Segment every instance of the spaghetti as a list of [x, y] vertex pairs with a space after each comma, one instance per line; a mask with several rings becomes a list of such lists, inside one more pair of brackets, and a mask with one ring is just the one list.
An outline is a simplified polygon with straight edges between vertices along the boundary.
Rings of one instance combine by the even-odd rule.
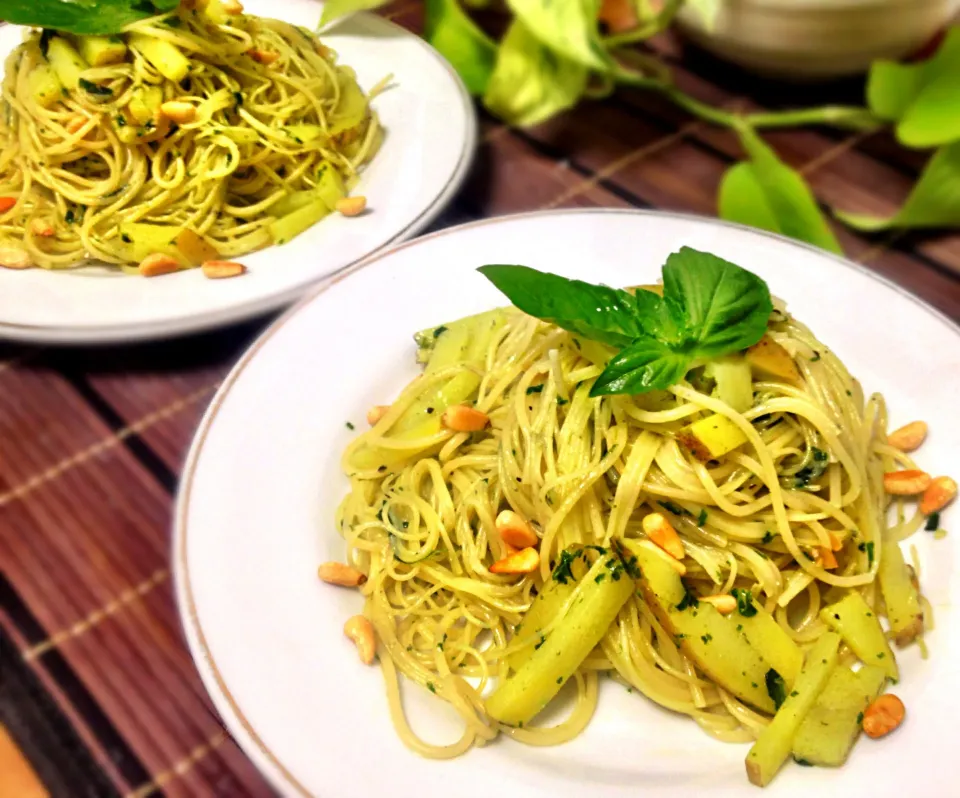
[[[855, 591], [875, 614], [890, 613], [876, 580], [885, 550], [921, 527], [922, 514], [905, 519], [903, 503], [884, 492], [884, 474], [914, 463], [886, 441], [887, 412], [881, 395], [866, 396], [840, 360], [782, 308], [773, 310], [764, 340], [789, 359], [791, 377], [751, 374], [747, 403], [739, 411], [718, 395], [709, 367], [696, 367], [670, 389], [635, 395], [589, 396], [611, 353], [602, 346], [512, 308], [465, 319], [418, 335], [426, 372], [408, 385], [373, 427], [350, 443], [341, 460], [352, 485], [336, 516], [352, 564], [366, 575], [364, 612], [376, 629], [392, 718], [406, 745], [425, 756], [446, 759], [490, 740], [501, 732], [530, 745], [554, 745], [577, 736], [595, 713], [599, 676], [611, 676], [669, 710], [687, 715], [711, 736], [730, 742], [755, 740], [768, 724], [774, 709], [743, 698], [714, 673], [708, 646], [692, 651], [672, 624], [685, 603], [733, 593], [749, 603], [742, 613], [768, 615], [798, 651], [806, 651], [829, 631], [821, 609]], [[574, 709], [555, 727], [497, 721], [491, 714], [487, 688], [510, 680], [575, 612], [574, 599], [554, 601], [553, 617], [540, 611], [567, 579], [584, 581], [587, 569], [618, 552], [630, 573], [630, 551], [670, 560], [651, 540], [645, 521], [657, 513], [667, 519], [682, 541], [685, 596], [677, 608], [658, 609], [655, 591], [632, 590], [597, 645], [569, 676]], [[454, 705], [466, 724], [461, 739], [448, 745], [430, 745], [415, 734], [404, 718], [397, 674], [402, 674]], [[499, 535], [496, 517], [505, 508], [532, 522], [539, 539], [539, 567], [529, 574], [499, 575], [490, 568], [514, 552]], [[725, 418], [743, 441], [724, 454], [703, 459], [688, 442], [689, 430], [702, 418]], [[491, 422], [482, 432], [459, 432], [424, 419], [468, 394]], [[858, 656], [846, 643], [840, 650], [840, 664], [853, 664]], [[906, 643], [923, 633], [921, 616], [901, 639]], [[900, 517], [892, 527], [885, 522], [892, 501]]]
[[[71, 267], [89, 259], [120, 265], [135, 264], [154, 251], [168, 253], [185, 267], [197, 264], [200, 255], [234, 257], [289, 239], [323, 216], [355, 181], [359, 170], [377, 151], [383, 132], [350, 67], [338, 65], [335, 54], [306, 29], [276, 20], [228, 13], [218, 0], [187, 8], [129, 24], [118, 37], [69, 37], [48, 31], [30, 33], [6, 60], [0, 137], [0, 248], [27, 253], [18, 263], [53, 269]], [[194, 234], [174, 242], [183, 230]]]

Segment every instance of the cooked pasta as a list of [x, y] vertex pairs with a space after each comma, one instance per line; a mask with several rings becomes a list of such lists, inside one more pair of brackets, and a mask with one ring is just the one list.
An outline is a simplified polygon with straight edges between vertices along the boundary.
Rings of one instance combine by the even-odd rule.
[[[530, 745], [553, 745], [573, 738], [588, 724], [596, 708], [598, 677], [611, 676], [661, 706], [688, 716], [711, 736], [733, 742], [757, 739], [784, 697], [775, 692], [796, 682], [804, 653], [831, 631], [820, 610], [856, 592], [873, 615], [900, 613], [878, 590], [878, 568], [891, 561], [890, 591], [909, 574], [896, 545], [924, 523], [898, 500], [899, 520], [888, 526], [884, 474], [915, 467], [909, 456], [886, 442], [887, 410], [880, 394], [866, 396], [837, 356], [781, 307], [773, 311], [762, 343], [715, 366], [698, 365], [665, 391], [591, 397], [591, 389], [611, 355], [610, 348], [511, 308], [486, 313], [417, 334], [425, 372], [373, 416], [374, 426], [351, 442], [341, 460], [352, 486], [336, 515], [350, 561], [364, 575], [365, 614], [376, 628], [391, 714], [406, 745], [427, 757], [446, 758], [488, 741], [501, 732]], [[555, 643], [558, 662], [587, 627], [569, 630], [580, 601], [589, 602], [619, 579], [630, 583], [594, 647], [566, 670], [549, 671], [551, 683], [571, 682], [572, 710], [557, 726], [518, 721], [488, 689], [549, 672], [538, 651]], [[402, 674], [455, 706], [465, 722], [463, 736], [446, 746], [423, 742], [405, 722], [397, 675]], [[504, 509], [530, 524], [536, 538], [519, 554], [505, 540]], [[914, 588], [911, 617], [890, 618], [901, 644], [922, 636], [924, 615]], [[759, 684], [745, 685], [729, 667], [738, 645], [763, 664]], [[459, 432], [448, 410], [465, 402], [489, 417], [489, 427]], [[497, 574], [496, 564], [538, 548], [535, 570]], [[856, 634], [842, 631], [841, 665], [864, 658]], [[681, 599], [666, 605], [662, 587], [682, 571]], [[679, 558], [670, 555], [670, 532], [680, 539]], [[653, 573], [668, 564], [657, 586]], [[733, 440], [716, 441], [714, 429]]]
[[306, 29], [277, 20], [232, 13], [240, 4], [212, 0], [127, 25], [117, 36], [71, 36], [36, 30], [6, 60], [0, 127], [0, 244], [6, 265], [61, 269], [92, 260], [124, 266], [138, 263], [154, 252], [171, 256], [184, 268], [215, 257], [235, 257], [291, 238], [327, 214], [353, 184], [361, 167], [377, 152], [383, 132], [350, 67], [336, 64], [336, 54]]

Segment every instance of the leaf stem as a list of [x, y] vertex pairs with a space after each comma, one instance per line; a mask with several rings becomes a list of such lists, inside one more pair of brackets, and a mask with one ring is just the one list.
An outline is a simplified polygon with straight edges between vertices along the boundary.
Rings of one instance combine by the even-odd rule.
[[854, 106], [827, 106], [816, 108], [781, 111], [769, 111], [744, 114], [724, 110], [705, 103], [681, 91], [676, 87], [661, 80], [644, 76], [623, 68], [617, 68], [616, 80], [625, 85], [655, 91], [702, 120], [722, 127], [737, 128], [746, 125], [754, 129], [793, 127], [804, 125], [824, 125], [856, 130], [870, 130], [879, 127], [883, 123], [866, 108]]

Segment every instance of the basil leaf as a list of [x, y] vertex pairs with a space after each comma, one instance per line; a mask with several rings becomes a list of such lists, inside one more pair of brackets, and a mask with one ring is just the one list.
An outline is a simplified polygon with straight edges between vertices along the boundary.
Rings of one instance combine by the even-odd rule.
[[903, 65], [880, 60], [871, 67], [867, 87], [867, 103], [877, 115], [890, 121], [897, 121], [896, 136], [907, 147], [922, 148], [936, 147], [960, 139], [960, 29], [954, 27], [947, 34], [942, 44], [929, 60], [913, 65]]
[[687, 351], [693, 356], [714, 358], [752, 346], [763, 336], [773, 308], [768, 287], [761, 278], [717, 256], [683, 246], [679, 251], [670, 255], [663, 269], [664, 303], [667, 313], [684, 337]]
[[812, 192], [800, 174], [782, 162], [770, 148], [751, 129], [744, 127], [739, 131], [742, 144], [750, 158], [749, 163], [737, 165], [728, 170], [721, 183], [719, 199], [719, 215], [725, 219], [771, 231], [816, 245], [842, 255], [842, 250], [819, 207]]
[[954, 227], [960, 225], [960, 141], [939, 149], [927, 164], [901, 209], [893, 216], [885, 218], [834, 210], [834, 215], [849, 226], [865, 232], [873, 232], [894, 228], [908, 229]]
[[565, 278], [523, 266], [499, 265], [486, 265], [478, 269], [521, 311], [593, 340], [619, 347], [627, 346], [636, 338], [655, 328], [659, 318], [660, 298], [651, 292], [639, 291], [634, 295], [622, 290]]
[[485, 92], [494, 68], [497, 46], [470, 18], [464, 11], [457, 0], [426, 0], [424, 38], [446, 58], [459, 74], [471, 95], [481, 95]]
[[600, 71], [607, 71], [611, 65], [609, 57], [599, 42], [597, 23], [600, 7], [600, 0], [508, 0], [508, 4], [518, 20], [545, 46], [581, 66]]
[[684, 352], [675, 351], [667, 343], [646, 335], [636, 340], [613, 357], [595, 382], [590, 393], [591, 397], [612, 394], [637, 394], [657, 389], [665, 389], [683, 379], [692, 362], [692, 358]]
[[318, 27], [326, 24], [340, 17], [360, 11], [371, 10], [386, 5], [390, 0], [325, 0], [320, 21]]
[[4, 0], [0, 5], [0, 18], [11, 23], [38, 27], [84, 35], [100, 35], [118, 33], [127, 25], [149, 17], [176, 9], [180, 0], [80, 0], [73, 2], [62, 0]]
[[511, 25], [500, 44], [493, 73], [490, 77], [483, 99], [486, 108], [509, 124], [522, 125], [534, 125], [574, 105], [584, 92], [587, 79], [587, 68], [552, 51], [541, 43], [518, 18]]

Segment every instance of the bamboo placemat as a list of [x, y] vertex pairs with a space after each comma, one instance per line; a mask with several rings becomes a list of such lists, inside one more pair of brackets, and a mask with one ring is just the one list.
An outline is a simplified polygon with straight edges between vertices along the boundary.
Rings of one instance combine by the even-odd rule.
[[[171, 586], [169, 559], [172, 500], [186, 449], [202, 411], [233, 362], [270, 319], [184, 340], [120, 349], [62, 351], [0, 345], [0, 798], [47, 794], [69, 796], [265, 796], [273, 793], [223, 728], [202, 687], [183, 642]], [[718, 180], [740, 151], [732, 134], [704, 125], [651, 95], [625, 91], [602, 102], [590, 102], [551, 123], [516, 132], [481, 114], [482, 140], [469, 184], [435, 227], [518, 211], [570, 207], [641, 207], [714, 215]], [[768, 135], [783, 158], [807, 177], [820, 201], [854, 211], [886, 214], [898, 206], [923, 163], [881, 135], [783, 131]], [[960, 235], [863, 237], [838, 229], [841, 242], [851, 256], [913, 292], [954, 319], [960, 319]], [[675, 67], [679, 86], [701, 98], [731, 108], [774, 108], [782, 105], [854, 99], [863, 87], [856, 84], [791, 89], [753, 79], [664, 38], [651, 47]], [[412, 30], [420, 30], [421, 2], [398, 2], [383, 13]]]

